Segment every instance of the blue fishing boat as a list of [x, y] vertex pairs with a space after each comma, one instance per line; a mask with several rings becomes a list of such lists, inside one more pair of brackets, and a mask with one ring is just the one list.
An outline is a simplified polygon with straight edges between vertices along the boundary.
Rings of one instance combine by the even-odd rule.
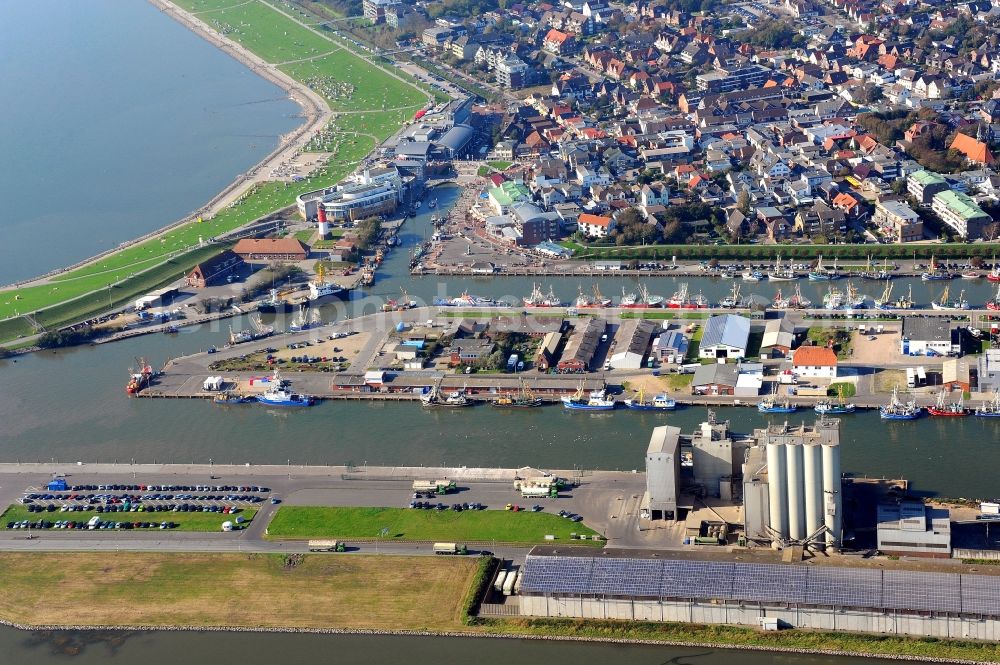
[[1000, 392], [995, 392], [993, 399], [989, 402], [983, 402], [980, 407], [976, 408], [973, 413], [977, 417], [997, 418], [1000, 417]]
[[562, 403], [565, 408], [571, 410], [600, 411], [607, 411], [614, 410], [616, 406], [615, 400], [607, 398], [605, 390], [596, 390], [591, 392], [585, 399], [582, 386], [575, 395], [562, 397]]
[[797, 409], [796, 405], [792, 404], [787, 399], [782, 403], [777, 402], [775, 394], [771, 394], [761, 399], [757, 406], [759, 413], [782, 414], [794, 413]]
[[883, 420], [914, 420], [920, 417], [921, 411], [913, 400], [905, 403], [901, 402], [898, 397], [898, 390], [894, 388], [890, 403], [880, 407], [880, 418]]
[[814, 405], [814, 410], [817, 414], [824, 415], [841, 415], [854, 413], [856, 409], [856, 405], [849, 403], [836, 403], [829, 400], [823, 400]]
[[312, 396], [294, 393], [286, 388], [287, 382], [281, 379], [279, 372], [275, 370], [270, 387], [263, 394], [259, 395], [256, 399], [259, 403], [271, 406], [290, 407], [308, 407], [315, 405], [315, 398]]
[[651, 402], [644, 399], [644, 393], [641, 389], [637, 399], [628, 399], [624, 400], [625, 407], [632, 410], [653, 411], [670, 411], [676, 409], [676, 401], [670, 398], [665, 394], [657, 394]]

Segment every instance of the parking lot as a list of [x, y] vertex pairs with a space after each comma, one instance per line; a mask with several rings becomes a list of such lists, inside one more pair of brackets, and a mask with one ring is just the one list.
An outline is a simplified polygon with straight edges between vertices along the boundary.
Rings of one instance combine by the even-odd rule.
[[26, 529], [85, 530], [132, 529], [168, 529], [187, 528], [191, 530], [218, 529], [224, 519], [230, 522], [228, 530], [240, 530], [259, 505], [264, 503], [270, 492], [270, 488], [253, 485], [176, 485], [154, 484], [88, 484], [68, 486], [63, 490], [52, 490], [28, 487], [14, 506], [7, 510], [4, 528], [12, 530]]

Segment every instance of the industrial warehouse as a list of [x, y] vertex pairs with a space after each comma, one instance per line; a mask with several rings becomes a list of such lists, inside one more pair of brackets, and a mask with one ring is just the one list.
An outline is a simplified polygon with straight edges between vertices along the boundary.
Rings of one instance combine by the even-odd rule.
[[1000, 640], [1000, 576], [938, 573], [817, 565], [766, 564], [729, 561], [682, 559], [684, 553], [641, 550], [601, 550], [538, 546], [526, 557], [520, 587], [519, 610], [523, 616], [611, 619], [757, 626], [766, 629], [799, 628], [985, 640]]

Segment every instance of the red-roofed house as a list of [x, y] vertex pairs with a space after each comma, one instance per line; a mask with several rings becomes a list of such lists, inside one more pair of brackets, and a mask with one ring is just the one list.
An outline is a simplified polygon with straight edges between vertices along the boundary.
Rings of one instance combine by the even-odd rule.
[[950, 148], [956, 150], [965, 156], [968, 161], [985, 165], [993, 165], [995, 162], [995, 158], [989, 150], [987, 145], [973, 137], [958, 132]]
[[827, 346], [801, 346], [793, 352], [793, 371], [801, 377], [835, 379], [837, 375], [837, 357], [834, 351]]
[[614, 220], [610, 217], [585, 213], [578, 216], [577, 222], [580, 232], [589, 237], [600, 238], [606, 237], [614, 228]]
[[550, 29], [543, 41], [543, 49], [555, 54], [566, 54], [572, 52], [575, 48], [576, 44], [574, 35], [554, 29]]
[[841, 210], [849, 216], [856, 216], [860, 211], [860, 203], [856, 197], [851, 194], [846, 192], [842, 192], [833, 198], [832, 203], [833, 207]]

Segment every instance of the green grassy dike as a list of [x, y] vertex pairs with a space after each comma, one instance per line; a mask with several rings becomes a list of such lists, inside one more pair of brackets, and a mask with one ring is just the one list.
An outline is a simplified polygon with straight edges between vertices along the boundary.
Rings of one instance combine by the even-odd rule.
[[176, 226], [166, 233], [115, 252], [89, 264], [52, 276], [47, 283], [0, 291], [0, 344], [37, 333], [24, 316], [29, 312], [44, 329], [54, 329], [116, 307], [185, 273], [195, 264], [229, 247], [224, 244], [202, 246], [202, 241], [228, 233], [255, 220], [292, 205], [299, 194], [334, 184], [350, 173], [372, 148], [389, 136], [425, 104], [430, 94], [400, 71], [402, 80], [392, 77], [324, 29], [310, 30], [293, 19], [308, 25], [316, 22], [283, 4], [254, 0], [235, 5], [231, 0], [175, 0], [180, 7], [198, 12], [197, 17], [210, 28], [222, 33], [317, 92], [337, 114], [325, 130], [323, 144], [332, 156], [326, 166], [298, 183], [268, 182], [259, 185], [213, 217]]
[[529, 637], [558, 637], [589, 640], [623, 640], [672, 643], [767, 650], [776, 649], [877, 656], [904, 656], [917, 659], [945, 659], [984, 662], [1000, 662], [1000, 644], [967, 640], [949, 640], [840, 632], [812, 631], [793, 629], [767, 633], [751, 628], [716, 625], [564, 619], [492, 619], [472, 618], [470, 624], [486, 632]]

